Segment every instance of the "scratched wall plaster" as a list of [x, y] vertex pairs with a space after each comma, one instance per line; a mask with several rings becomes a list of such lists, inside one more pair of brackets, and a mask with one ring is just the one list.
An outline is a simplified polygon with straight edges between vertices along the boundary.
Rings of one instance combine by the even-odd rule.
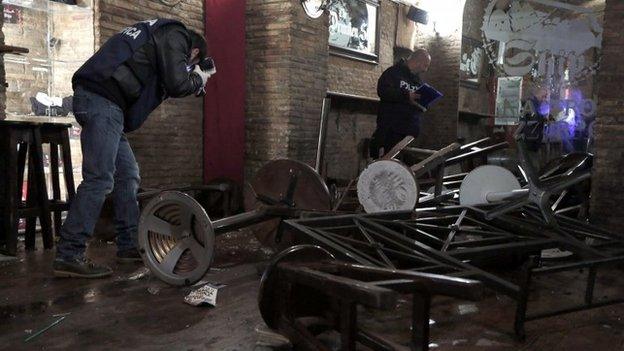
[[595, 73], [598, 62], [596, 52], [601, 48], [602, 34], [602, 12], [592, 8], [579, 6], [560, 1], [546, 0], [492, 0], [486, 7], [482, 27], [484, 46], [490, 57], [490, 62], [507, 76], [522, 76], [531, 74], [535, 80], [546, 82], [552, 86], [559, 86], [563, 81], [572, 82], [581, 80]]

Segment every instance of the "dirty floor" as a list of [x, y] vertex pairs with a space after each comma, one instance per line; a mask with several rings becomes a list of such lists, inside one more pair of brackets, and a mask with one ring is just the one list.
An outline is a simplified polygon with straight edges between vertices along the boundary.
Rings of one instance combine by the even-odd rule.
[[[256, 300], [260, 275], [270, 254], [248, 233], [241, 231], [218, 238], [215, 264], [203, 280], [227, 285], [218, 294], [217, 307], [194, 307], [183, 303], [184, 296], [193, 288], [170, 287], [151, 276], [140, 264], [119, 265], [114, 262], [115, 249], [113, 243], [92, 243], [88, 254], [97, 261], [112, 265], [116, 273], [111, 278], [99, 280], [63, 279], [51, 277], [52, 251], [24, 252], [22, 248], [16, 260], [0, 261], [0, 350], [191, 350], [248, 351], [269, 350], [266, 330], [256, 306]], [[471, 350], [494, 351], [521, 350], [575, 351], [624, 350], [624, 305], [616, 305], [527, 323], [527, 340], [518, 343], [513, 334], [514, 303], [508, 298], [491, 293], [485, 300], [476, 303], [440, 298], [434, 299], [431, 320], [431, 351], [466, 351]], [[405, 340], [409, 332], [408, 313], [410, 309], [408, 302], [402, 301], [393, 313], [363, 313], [363, 323], [397, 341]], [[550, 304], [575, 299], [576, 288], [582, 288], [581, 278], [584, 273], [580, 271], [564, 277], [537, 282], [538, 295]], [[607, 293], [623, 295], [624, 289], [615, 286], [616, 279], [604, 278]], [[57, 324], [38, 336], [32, 335], [64, 317]]]

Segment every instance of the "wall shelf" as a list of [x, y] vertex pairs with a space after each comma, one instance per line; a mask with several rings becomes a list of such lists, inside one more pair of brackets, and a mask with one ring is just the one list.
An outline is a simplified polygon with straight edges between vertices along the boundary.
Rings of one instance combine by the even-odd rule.
[[327, 96], [331, 98], [335, 98], [333, 97], [351, 100], [359, 100], [377, 103], [380, 101], [378, 98], [374, 98], [362, 95], [343, 93], [332, 91], [328, 91]]
[[29, 49], [27, 48], [20, 47], [7, 45], [0, 45], [0, 53], [4, 54], [8, 53], [13, 54], [25, 54], [29, 53]]

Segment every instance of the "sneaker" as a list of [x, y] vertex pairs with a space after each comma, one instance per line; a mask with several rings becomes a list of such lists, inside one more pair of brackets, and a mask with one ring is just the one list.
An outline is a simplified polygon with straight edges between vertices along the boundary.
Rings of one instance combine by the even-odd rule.
[[122, 263], [142, 262], [142, 258], [136, 248], [132, 249], [123, 250], [118, 252], [117, 253], [117, 262]]
[[69, 261], [58, 259], [56, 259], [53, 264], [54, 275], [58, 277], [96, 278], [103, 278], [111, 275], [113, 271], [109, 267], [95, 263], [87, 259], [76, 259]]

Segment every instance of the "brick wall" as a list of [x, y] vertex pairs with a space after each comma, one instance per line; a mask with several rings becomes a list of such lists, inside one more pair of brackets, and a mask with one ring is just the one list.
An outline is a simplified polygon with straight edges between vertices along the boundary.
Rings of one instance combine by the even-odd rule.
[[[4, 57], [0, 61], [0, 121], [6, 117], [6, 87], [5, 85], [6, 81], [5, 70]], [[0, 45], [5, 45], [5, 37], [3, 28], [4, 20], [4, 15], [0, 20]], [[3, 11], [3, 6], [0, 0], [0, 11], [4, 12]]]
[[[422, 79], [444, 93], [445, 97], [421, 118], [421, 133], [415, 144], [426, 147], [437, 148], [457, 140], [457, 116], [459, 93], [459, 68], [461, 49], [462, 21], [458, 21], [456, 30], [450, 35], [438, 36], [424, 30], [422, 25], [417, 25], [417, 46], [426, 47], [430, 52], [433, 60], [429, 72], [422, 75]], [[383, 71], [396, 62], [399, 56], [394, 57], [394, 47], [396, 32], [398, 4], [387, 0], [381, 0], [380, 9], [379, 65], [373, 65], [330, 55], [328, 85], [329, 91], [361, 95], [377, 98], [376, 89], [377, 80]], [[358, 126], [356, 138], [369, 137], [374, 129], [375, 107], [367, 111], [360, 111], [351, 117]], [[344, 141], [340, 139], [333, 141], [328, 138], [328, 148], [351, 154], [355, 157], [355, 150], [340, 147]], [[345, 174], [354, 166], [354, 162], [345, 164], [328, 163], [328, 173], [332, 166], [342, 168], [338, 173]], [[346, 116], [349, 111], [340, 111], [331, 115], [329, 127], [334, 128], [342, 123], [336, 123], [335, 116]], [[355, 130], [347, 130], [333, 134], [347, 136]], [[427, 5], [426, 2], [440, 0], [421, 0], [420, 5]]]
[[[53, 96], [64, 97], [72, 95], [71, 77], [81, 64], [94, 53], [93, 16], [92, 9], [53, 2], [49, 2], [47, 8], [43, 7], [36, 9], [13, 5], [7, 5], [9, 11], [15, 11], [15, 20], [5, 25], [3, 31], [7, 38], [7, 44], [27, 48], [31, 51], [27, 55], [18, 56], [14, 55], [5, 55], [6, 67], [6, 79], [9, 83], [8, 92], [8, 112], [12, 115], [27, 115], [32, 113], [30, 98], [35, 96], [39, 92], [48, 93]], [[48, 28], [50, 29], [50, 42], [55, 44], [49, 47], [47, 42]]]
[[290, 128], [290, 138], [288, 144], [288, 156], [313, 165], [315, 159], [318, 136], [319, 120], [323, 99], [326, 94], [328, 82], [328, 21], [326, 16], [313, 20], [308, 17], [301, 7], [299, 0], [291, 0], [291, 13], [293, 20], [293, 24], [290, 29], [291, 40], [290, 61], [290, 74], [291, 80], [289, 85], [291, 110], [289, 122]]
[[[202, 183], [203, 149], [202, 145], [203, 135], [203, 100], [193, 96], [181, 99], [171, 99], [163, 103], [150, 117], [141, 129], [129, 135], [129, 139], [141, 169], [142, 186], [149, 187], [188, 183]], [[190, 28], [203, 33], [203, 2], [199, 0], [184, 0], [172, 8], [157, 0], [98, 0], [96, 6], [96, 33], [100, 45], [113, 35], [125, 27], [141, 20], [159, 17], [179, 19]]]
[[[379, 64], [373, 64], [328, 54], [327, 33], [327, 16], [314, 20], [306, 17], [298, 0], [249, 0], [247, 4], [247, 61], [246, 140], [246, 176], [250, 175], [265, 162], [276, 157], [292, 157], [309, 163], [313, 163], [322, 98], [327, 91], [377, 98], [376, 83], [382, 72], [393, 64], [398, 5], [390, 0], [381, 0], [379, 10]], [[453, 35], [443, 38], [422, 34], [419, 42], [431, 49], [434, 56], [432, 72], [423, 77], [445, 93], [445, 99], [423, 118], [423, 131], [419, 143], [434, 148], [456, 140], [458, 85], [461, 27]], [[333, 103], [329, 118], [326, 151], [327, 174], [331, 177], [350, 178], [358, 172], [358, 155], [357, 144], [364, 138], [370, 137], [375, 127], [377, 105], [354, 101]]]
[[245, 173], [246, 177], [250, 176], [267, 161], [279, 157], [286, 157], [288, 152], [287, 148], [289, 137], [289, 115], [290, 109], [288, 82], [291, 80], [289, 67], [290, 39], [289, 31], [293, 7], [291, 1], [279, 0], [248, 0], [246, 4], [246, 77], [246, 162]]
[[379, 64], [374, 64], [353, 60], [338, 56], [330, 55], [329, 59], [328, 82], [328, 90], [337, 92], [360, 95], [374, 98], [378, 98], [376, 90], [377, 80], [383, 71], [393, 64], [393, 50], [396, 32], [396, 18], [398, 5], [388, 0], [381, 0], [379, 8]]
[[[377, 104], [354, 100], [344, 100], [333, 98], [331, 112], [328, 118], [325, 158], [327, 176], [331, 178], [344, 179], [354, 178], [359, 172], [361, 166], [358, 146], [362, 139], [370, 138], [376, 126]], [[378, 99], [376, 88], [379, 76], [394, 63], [394, 48], [398, 5], [392, 1], [382, 0], [379, 7], [379, 64], [373, 64], [333, 55], [329, 55], [328, 80], [328, 91], [357, 95]]]
[[624, 21], [624, 3], [620, 0], [606, 0], [606, 7], [605, 11], [601, 66], [596, 80], [598, 85], [598, 112], [594, 131], [595, 143], [595, 157], [592, 181], [592, 215], [596, 224], [608, 226], [615, 230], [621, 230], [621, 224], [624, 219], [624, 184], [622, 180], [622, 170], [624, 170], [624, 118], [622, 114], [624, 110], [624, 101], [621, 96], [621, 92], [624, 88], [624, 63], [621, 58], [624, 48], [624, 35], [621, 30], [621, 25]]
[[[246, 176], [251, 176], [264, 162], [277, 157], [291, 157], [312, 165], [315, 157], [322, 100], [328, 90], [337, 92], [376, 97], [376, 82], [383, 70], [392, 64], [394, 36], [396, 25], [396, 4], [383, 0], [380, 6], [380, 64], [373, 64], [330, 55], [328, 48], [328, 22], [327, 15], [315, 20], [306, 16], [298, 0], [280, 0], [264, 1], [252, 0], [247, 2], [247, 78], [246, 121]], [[329, 117], [325, 160], [329, 177], [351, 178], [357, 171], [357, 145], [361, 139], [371, 135], [375, 127], [376, 105], [352, 103], [334, 103]]]
[[[457, 137], [459, 86], [459, 72], [461, 49], [462, 23], [462, 16], [458, 16], [459, 20], [455, 22], [454, 30], [448, 33], [438, 34], [432, 32], [423, 25], [417, 25], [417, 46], [426, 48], [431, 53], [432, 61], [429, 71], [422, 75], [423, 80], [437, 89], [444, 94], [444, 98], [440, 100], [421, 118], [421, 134], [414, 144], [428, 148], [439, 148], [455, 141]], [[417, 5], [427, 9], [428, 2], [436, 2], [441, 0], [420, 0]], [[463, 13], [462, 9], [458, 7], [457, 11]]]
[[358, 148], [363, 138], [369, 138], [374, 130], [376, 125], [376, 115], [371, 112], [376, 110], [378, 104], [359, 100], [333, 99], [327, 126], [326, 147], [324, 156], [326, 173], [329, 178], [346, 180], [354, 178], [359, 175], [360, 168], [365, 167], [363, 158], [360, 153]]
[[258, 168], [271, 159], [279, 157], [290, 157], [312, 164], [314, 160], [320, 110], [323, 98], [327, 89], [327, 17], [314, 19], [307, 18], [298, 0], [249, 0], [246, 4], [246, 55], [247, 69], [246, 114], [246, 177], [253, 175]]
[[3, 5], [10, 8], [18, 13], [15, 23], [4, 23], [3, 30], [6, 40], [6, 44], [15, 46], [28, 48], [30, 52], [25, 56], [12, 55], [8, 54], [4, 56], [7, 84], [7, 113], [11, 115], [26, 115], [31, 113], [30, 97], [34, 97], [37, 92], [47, 92], [50, 78], [48, 59], [48, 52], [46, 43], [48, 23], [48, 15], [46, 11], [11, 5]]

